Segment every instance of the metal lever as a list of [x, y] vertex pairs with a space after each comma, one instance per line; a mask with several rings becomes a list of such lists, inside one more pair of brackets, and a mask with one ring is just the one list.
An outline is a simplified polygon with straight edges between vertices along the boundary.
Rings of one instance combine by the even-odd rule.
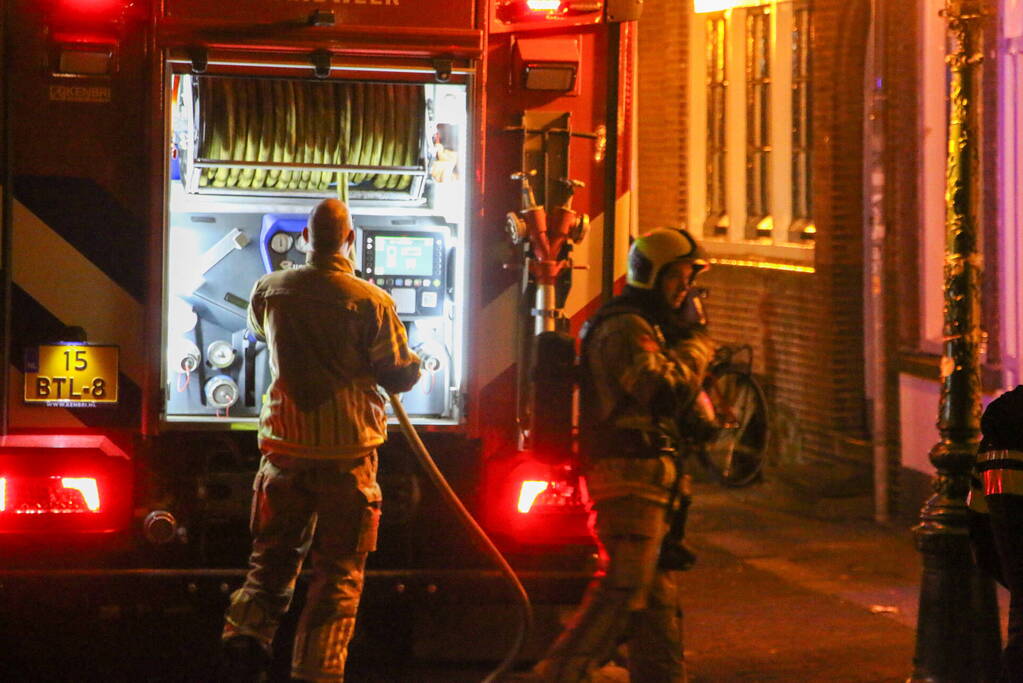
[[566, 193], [566, 197], [563, 203], [563, 208], [570, 209], [575, 190], [586, 186], [584, 181], [566, 178], [562, 178], [558, 181], [565, 187]]
[[511, 174], [511, 179], [521, 181], [521, 190], [524, 209], [531, 209], [537, 206], [534, 194], [530, 182], [530, 178], [537, 175], [537, 171], [534, 169], [527, 172], [522, 171]]

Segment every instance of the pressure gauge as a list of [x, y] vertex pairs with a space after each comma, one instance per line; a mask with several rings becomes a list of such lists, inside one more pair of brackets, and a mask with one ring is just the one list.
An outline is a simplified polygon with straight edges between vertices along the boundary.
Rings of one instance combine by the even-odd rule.
[[239, 397], [239, 389], [234, 380], [227, 376], [223, 375], [219, 375], [212, 378], [206, 383], [205, 392], [208, 404], [218, 409], [227, 409], [236, 403]]
[[200, 351], [196, 345], [187, 339], [180, 338], [172, 342], [168, 350], [168, 362], [171, 373], [190, 373], [195, 371], [199, 366], [201, 359]]
[[193, 372], [199, 367], [200, 358], [196, 348], [195, 350], [191, 350], [181, 356], [179, 364], [181, 371], [187, 373]]
[[269, 246], [275, 252], [279, 254], [285, 254], [291, 249], [295, 241], [293, 237], [288, 233], [283, 231], [279, 231], [272, 236]]
[[295, 239], [294, 243], [294, 247], [301, 253], [308, 253], [311, 248], [309, 243], [301, 233]]
[[222, 369], [228, 367], [234, 362], [236, 354], [234, 349], [230, 342], [223, 340], [215, 340], [208, 346], [206, 356], [209, 363], [213, 368]]

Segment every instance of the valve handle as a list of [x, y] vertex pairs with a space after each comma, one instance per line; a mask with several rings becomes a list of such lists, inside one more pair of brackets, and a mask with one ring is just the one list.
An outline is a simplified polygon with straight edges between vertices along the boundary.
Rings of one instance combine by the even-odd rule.
[[576, 188], [586, 187], [585, 182], [578, 180], [565, 177], [558, 180], [565, 187], [566, 193], [562, 208], [567, 209], [571, 209], [572, 202]]
[[511, 174], [511, 179], [521, 181], [521, 192], [523, 205], [525, 209], [531, 209], [537, 206], [534, 193], [531, 186], [530, 179], [538, 174], [535, 168], [528, 171], [519, 171]]

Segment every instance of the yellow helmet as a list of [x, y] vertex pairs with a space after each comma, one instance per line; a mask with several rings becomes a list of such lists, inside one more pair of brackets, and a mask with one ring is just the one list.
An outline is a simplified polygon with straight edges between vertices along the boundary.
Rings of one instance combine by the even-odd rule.
[[631, 286], [642, 289], [653, 289], [658, 281], [658, 277], [665, 266], [680, 261], [687, 261], [693, 264], [695, 272], [708, 268], [709, 263], [703, 250], [693, 237], [685, 229], [667, 228], [660, 228], [651, 231], [637, 238], [630, 247], [628, 258], [627, 283]]

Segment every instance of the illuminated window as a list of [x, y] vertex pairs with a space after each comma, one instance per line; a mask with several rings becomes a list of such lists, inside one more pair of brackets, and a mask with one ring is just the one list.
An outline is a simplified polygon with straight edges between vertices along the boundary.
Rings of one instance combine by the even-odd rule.
[[[688, 225], [701, 226], [712, 252], [729, 258], [753, 255], [810, 263], [814, 258], [814, 212], [812, 192], [813, 103], [812, 98], [812, 0], [741, 0], [720, 11], [693, 14], [689, 26], [689, 50]], [[697, 10], [720, 5], [701, 3]]]
[[811, 162], [812, 120], [810, 114], [812, 109], [810, 36], [811, 32], [811, 14], [808, 0], [795, 4], [791, 36], [792, 56], [792, 105], [792, 149], [791, 153], [792, 175], [791, 199], [792, 203], [792, 221], [789, 238], [793, 241], [805, 240], [809, 241], [815, 238], [816, 231], [813, 219], [813, 203], [811, 183]]
[[748, 9], [745, 25], [746, 83], [746, 197], [747, 208], [746, 233], [748, 238], [772, 238], [773, 224], [770, 216], [771, 106], [770, 88], [771, 82], [771, 65], [770, 12], [765, 6]]
[[707, 214], [704, 233], [718, 236], [727, 235], [729, 225], [726, 200], [726, 128], [727, 74], [727, 23], [723, 12], [706, 18], [707, 114], [706, 118], [707, 172]]

